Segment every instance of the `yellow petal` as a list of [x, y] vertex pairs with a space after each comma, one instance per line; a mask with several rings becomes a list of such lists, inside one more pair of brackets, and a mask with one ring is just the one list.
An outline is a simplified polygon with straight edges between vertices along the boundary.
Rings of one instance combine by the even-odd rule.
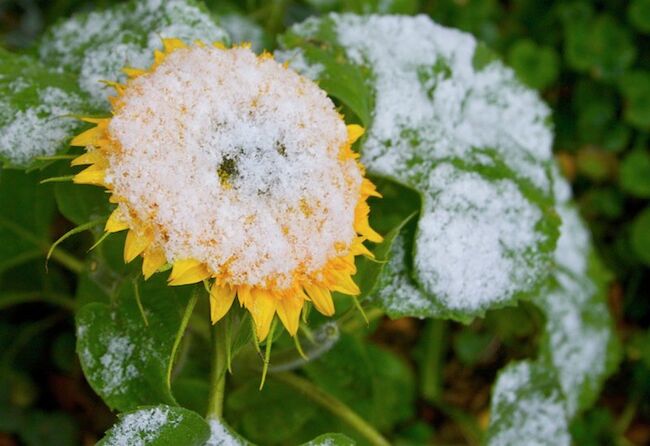
[[263, 341], [267, 337], [276, 309], [276, 300], [273, 295], [265, 291], [257, 289], [251, 289], [251, 301], [247, 308], [251, 314], [254, 322], [256, 331], [259, 341]]
[[103, 136], [104, 130], [101, 126], [97, 126], [83, 132], [72, 139], [70, 143], [71, 146], [78, 146], [85, 147], [94, 144], [97, 140]]
[[170, 53], [176, 50], [176, 49], [187, 48], [186, 44], [181, 40], [176, 38], [163, 38], [162, 40], [165, 52]]
[[119, 232], [123, 230], [129, 229], [128, 225], [125, 221], [122, 214], [120, 208], [116, 208], [111, 214], [108, 219], [105, 226], [105, 231], [110, 233]]
[[220, 42], [216, 41], [218, 42], [213, 42], [212, 46], [218, 49], [224, 50], [226, 49], [225, 45], [221, 42]]
[[383, 196], [376, 190], [376, 186], [369, 180], [365, 178], [364, 178], [362, 182], [361, 190], [361, 194], [365, 196], [371, 196], [380, 198]]
[[124, 259], [125, 263], [129, 263], [145, 250], [149, 246], [151, 242], [151, 237], [144, 235], [138, 235], [133, 229], [128, 231], [126, 239], [124, 249]]
[[147, 73], [147, 71], [145, 70], [134, 68], [126, 67], [121, 70], [129, 77], [132, 78], [136, 78], [142, 75]]
[[71, 166], [88, 165], [93, 164], [106, 164], [106, 159], [100, 151], [96, 150], [92, 150], [87, 152], [72, 160]]
[[168, 280], [170, 286], [176, 286], [196, 283], [208, 278], [212, 275], [205, 264], [193, 259], [186, 260], [175, 261], [172, 271]]
[[115, 90], [119, 95], [123, 95], [124, 93], [125, 87], [124, 85], [114, 81], [105, 80], [101, 81], [101, 82], [115, 89]]
[[155, 50], [154, 53], [154, 65], [158, 65], [164, 61], [166, 54], [158, 50]]
[[105, 169], [94, 165], [92, 165], [74, 176], [73, 182], [77, 184], [88, 184], [93, 185], [104, 186], [105, 173]]
[[335, 291], [354, 296], [359, 295], [361, 292], [357, 285], [355, 284], [350, 275], [342, 272], [336, 271], [331, 271], [330, 273], [336, 281], [335, 285], [331, 288]]
[[219, 320], [230, 310], [236, 294], [236, 290], [234, 287], [226, 286], [221, 286], [214, 283], [210, 291], [210, 298], [211, 320], [214, 325]]
[[350, 124], [352, 125], [347, 125], [348, 138], [348, 142], [350, 145], [357, 141], [364, 133], [365, 132], [364, 128], [360, 126], [355, 124]]
[[250, 287], [248, 286], [239, 286], [237, 290], [237, 294], [240, 305], [242, 305], [248, 308], [248, 306], [252, 304], [251, 291]]
[[167, 263], [167, 260], [163, 250], [158, 248], [154, 249], [150, 249], [145, 251], [143, 255], [143, 260], [142, 269], [143, 275], [146, 280], [152, 276], [156, 272]]
[[335, 313], [335, 309], [333, 301], [331, 295], [330, 291], [324, 288], [318, 286], [306, 285], [304, 287], [312, 302], [318, 311], [323, 314], [327, 316], [331, 316]]
[[301, 311], [303, 306], [304, 300], [296, 295], [286, 295], [277, 301], [277, 313], [281, 321], [291, 336], [295, 336], [299, 327], [300, 317]]
[[364, 245], [362, 239], [356, 239], [352, 244], [350, 249], [350, 253], [355, 256], [359, 255], [363, 255], [369, 258], [374, 259], [375, 257], [373, 253]]

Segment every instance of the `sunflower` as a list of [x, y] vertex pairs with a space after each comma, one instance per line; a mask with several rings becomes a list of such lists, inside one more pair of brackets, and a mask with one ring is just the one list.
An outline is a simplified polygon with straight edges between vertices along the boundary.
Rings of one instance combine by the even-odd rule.
[[116, 207], [106, 222], [105, 232], [128, 231], [123, 252], [126, 263], [141, 255], [144, 279], [171, 266], [168, 285], [177, 286], [205, 281], [210, 287], [211, 319], [214, 324], [227, 313], [236, 297], [251, 314], [259, 340], [266, 339], [275, 313], [292, 336], [296, 335], [304, 302], [310, 302], [322, 315], [334, 315], [333, 291], [355, 296], [361, 292], [351, 277], [356, 273], [355, 256], [373, 256], [363, 242], [380, 242], [383, 238], [369, 226], [367, 198], [379, 195], [350, 147], [364, 132], [359, 125], [346, 125], [330, 99], [316, 84], [274, 60], [267, 52], [257, 57], [247, 45], [228, 48], [219, 43], [208, 45], [198, 41], [189, 46], [177, 39], [163, 39], [164, 49], [154, 53], [154, 62], [148, 70], [126, 68], [127, 82], [111, 84], [118, 93], [110, 98], [112, 117], [84, 119], [96, 126], [73, 138], [71, 145], [85, 147], [85, 153], [73, 160], [72, 166], [89, 166], [74, 176], [74, 183], [99, 185], [107, 188]]

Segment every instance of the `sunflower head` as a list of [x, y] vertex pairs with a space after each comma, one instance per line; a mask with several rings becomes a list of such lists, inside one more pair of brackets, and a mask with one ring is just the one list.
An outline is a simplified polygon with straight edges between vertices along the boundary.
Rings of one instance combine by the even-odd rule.
[[259, 339], [266, 338], [275, 313], [292, 336], [297, 332], [302, 308], [307, 300], [324, 315], [333, 315], [332, 290], [354, 296], [360, 292], [353, 280], [356, 255], [372, 256], [363, 243], [381, 241], [381, 236], [369, 227], [367, 197], [379, 195], [370, 181], [364, 178], [364, 170], [350, 146], [364, 131], [359, 125], [346, 125], [329, 98], [317, 85], [275, 61], [267, 52], [257, 57], [247, 46], [227, 48], [220, 44], [208, 45], [198, 42], [190, 46], [177, 39], [165, 39], [163, 51], [156, 51], [154, 64], [147, 70], [125, 68], [128, 79], [125, 84], [112, 84], [118, 94], [111, 98], [112, 117], [86, 120], [96, 125], [73, 139], [72, 145], [85, 147], [85, 153], [74, 160], [72, 165], [89, 165], [73, 178], [76, 183], [101, 185], [109, 190], [116, 207], [106, 225], [106, 232], [128, 230], [124, 250], [126, 263], [141, 255], [144, 278], [148, 278], [167, 264], [172, 265], [169, 285], [181, 285], [211, 280], [211, 316], [214, 323], [226, 314], [235, 298], [251, 313]]

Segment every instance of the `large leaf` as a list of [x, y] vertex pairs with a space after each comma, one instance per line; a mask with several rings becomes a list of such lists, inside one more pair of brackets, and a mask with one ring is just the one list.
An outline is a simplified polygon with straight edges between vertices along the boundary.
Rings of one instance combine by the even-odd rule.
[[10, 267], [35, 258], [43, 257], [49, 246], [49, 232], [54, 215], [55, 204], [51, 185], [40, 185], [41, 174], [35, 172], [29, 174], [15, 170], [1, 171], [0, 182], [0, 272]]
[[545, 314], [547, 319], [540, 357], [551, 367], [556, 369], [561, 388], [566, 398], [567, 413], [571, 417], [578, 411], [589, 407], [596, 399], [606, 378], [614, 371], [620, 356], [620, 347], [613, 331], [613, 325], [607, 304], [607, 296], [609, 276], [594, 253], [589, 232], [580, 218], [576, 209], [568, 203], [568, 183], [557, 174], [555, 178], [559, 212], [562, 218], [562, 233], [555, 253], [556, 269], [553, 280], [536, 302]]
[[59, 67], [61, 71], [75, 73], [78, 77], [79, 87], [91, 95], [97, 105], [107, 107], [106, 97], [113, 92], [103, 81], [124, 81], [125, 75], [121, 72], [124, 67], [148, 68], [153, 61], [153, 51], [162, 47], [162, 38], [180, 38], [190, 43], [198, 39], [206, 42], [223, 41], [227, 39], [226, 33], [216, 25], [209, 13], [192, 0], [146, 0], [117, 5], [107, 10], [76, 15], [52, 28], [43, 38], [39, 50], [40, 58], [46, 64]]
[[59, 72], [29, 56], [12, 54], [0, 48], [0, 162], [10, 165], [24, 167], [30, 165], [38, 156], [48, 156], [66, 148], [69, 140], [80, 127], [81, 122], [75, 116], [91, 112], [87, 104], [87, 95], [81, 92], [77, 86], [75, 77], [63, 72]]
[[[305, 73], [318, 79], [320, 85], [358, 117], [367, 128], [367, 136], [362, 145], [362, 158], [371, 173], [393, 179], [420, 192], [422, 199], [422, 210], [411, 253], [413, 281], [421, 291], [423, 307], [412, 307], [412, 315], [449, 317], [465, 321], [485, 311], [537, 293], [547, 277], [558, 232], [559, 220], [553, 210], [550, 174], [552, 136], [547, 124], [549, 111], [536, 94], [520, 85], [511, 70], [507, 69], [470, 35], [438, 26], [426, 17], [331, 15], [308, 20], [292, 28], [280, 41], [287, 50], [280, 55]], [[405, 281], [404, 276], [394, 275], [397, 281]]]
[[133, 409], [140, 405], [161, 403], [176, 404], [171, 392], [171, 372], [177, 347], [183, 334], [194, 304], [190, 287], [173, 288], [166, 285], [164, 277], [158, 275], [144, 283], [125, 280], [110, 305], [99, 303], [90, 303], [81, 308], [77, 315], [77, 349], [85, 375], [93, 389], [102, 397], [109, 407], [122, 411]]
[[493, 391], [490, 412], [490, 426], [487, 433], [487, 446], [509, 446], [522, 444], [540, 446], [569, 446], [570, 439], [564, 403], [553, 371], [535, 363], [525, 361], [507, 366], [499, 375]]
[[99, 442], [97, 446], [175, 446], [179, 445], [188, 446], [204, 446], [210, 435], [210, 430], [206, 421], [196, 413], [183, 408], [158, 405], [132, 411], [121, 415], [118, 423], [109, 430], [104, 438]]

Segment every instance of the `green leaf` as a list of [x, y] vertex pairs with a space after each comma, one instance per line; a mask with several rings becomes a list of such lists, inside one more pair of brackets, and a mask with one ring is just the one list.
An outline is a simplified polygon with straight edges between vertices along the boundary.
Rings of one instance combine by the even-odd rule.
[[636, 57], [636, 48], [629, 31], [609, 15], [601, 15], [593, 19], [569, 20], [565, 21], [565, 56], [570, 66], [578, 71], [590, 73], [594, 78], [612, 79], [621, 74], [633, 63]]
[[121, 414], [118, 423], [109, 430], [101, 441], [96, 445], [105, 446], [139, 445], [146, 446], [204, 446], [210, 435], [210, 429], [206, 421], [196, 413], [182, 408], [159, 405], [140, 409]]
[[77, 315], [77, 350], [86, 377], [93, 388], [111, 408], [123, 411], [133, 409], [140, 405], [161, 403], [176, 404], [171, 392], [171, 372], [177, 347], [184, 332], [195, 301], [191, 295], [191, 287], [168, 287], [163, 277], [158, 275], [143, 283], [127, 280], [123, 282], [110, 304], [90, 303], [81, 308]]
[[626, 73], [620, 80], [619, 87], [625, 99], [625, 111], [624, 116], [627, 122], [636, 127], [643, 130], [650, 130], [650, 71], [644, 71], [639, 70]]
[[39, 181], [43, 176], [39, 173], [32, 173], [28, 174], [18, 170], [6, 170], [1, 172], [0, 181], [0, 272], [10, 267], [35, 258], [44, 257], [45, 253], [49, 247], [49, 231], [54, 217], [55, 205], [51, 185], [40, 185]]
[[[439, 315], [465, 321], [491, 308], [505, 305], [536, 293], [546, 279], [558, 231], [559, 221], [553, 211], [549, 172], [551, 163], [551, 134], [548, 128], [549, 111], [536, 95], [519, 84], [510, 70], [490, 58], [476, 68], [477, 44], [471, 36], [438, 26], [425, 17], [330, 15], [293, 26], [280, 40], [286, 51], [281, 56], [293, 61], [294, 68], [318, 79], [322, 87], [356, 114], [367, 129], [367, 136], [362, 142], [362, 160], [371, 174], [391, 179], [420, 192], [422, 209], [413, 247], [406, 255], [411, 261], [414, 289], [419, 289], [424, 307], [414, 309], [412, 315]], [[355, 80], [347, 83], [353, 92], [344, 92], [323, 82], [344, 72], [354, 73]], [[358, 88], [360, 76], [365, 88]], [[403, 316], [409, 312], [395, 311]]]
[[[297, 393], [290, 387], [269, 378], [263, 389], [259, 391], [259, 381], [252, 382], [249, 376], [244, 384], [226, 394], [227, 404], [226, 417], [228, 422], [238, 431], [255, 443], [272, 445], [279, 444], [298, 444], [295, 438], [310, 420], [320, 410], [303, 395]], [[314, 434], [310, 430], [310, 435], [302, 440], [312, 438]]]
[[487, 433], [486, 446], [505, 446], [523, 443], [544, 446], [567, 446], [571, 443], [563, 400], [553, 371], [537, 363], [526, 361], [509, 365], [499, 373], [492, 395], [490, 410], [490, 422]]
[[508, 61], [515, 71], [520, 79], [527, 85], [536, 89], [542, 89], [552, 84], [556, 80], [559, 73], [559, 57], [552, 47], [541, 47], [531, 40], [526, 39], [518, 40], [510, 49], [508, 56]]
[[[545, 332], [541, 344], [540, 360], [550, 368], [556, 370], [560, 387], [565, 398], [565, 407], [569, 417], [590, 406], [596, 400], [606, 378], [615, 370], [620, 358], [620, 347], [614, 333], [613, 324], [607, 304], [608, 285], [610, 276], [595, 255], [588, 230], [580, 218], [576, 209], [568, 203], [568, 197], [560, 194], [558, 198], [558, 210], [563, 221], [561, 228], [562, 232], [555, 255], [556, 270], [550, 284], [534, 302], [540, 307], [546, 316]], [[568, 190], [569, 184], [557, 174], [556, 188]]]
[[56, 200], [59, 211], [69, 220], [75, 224], [80, 225], [102, 218], [107, 218], [112, 210], [105, 190], [96, 186], [77, 184], [70, 182], [56, 183], [54, 186]]
[[628, 17], [631, 23], [640, 31], [646, 33], [650, 33], [650, 0], [632, 0], [629, 5], [628, 10]]
[[0, 161], [7, 165], [19, 167], [27, 167], [37, 163], [37, 157], [50, 156], [66, 150], [69, 139], [84, 125], [77, 116], [91, 112], [87, 95], [81, 92], [74, 77], [62, 71], [51, 68], [57, 66], [42, 64], [31, 56], [12, 54], [0, 48]]
[[638, 149], [626, 155], [621, 164], [619, 176], [622, 189], [635, 196], [642, 198], [650, 198], [650, 154], [646, 150]]
[[206, 42], [227, 41], [227, 34], [216, 25], [209, 13], [194, 0], [174, 0], [164, 1], [148, 0], [127, 2], [102, 11], [78, 14], [56, 25], [45, 34], [40, 43], [39, 52], [41, 61], [49, 66], [58, 66], [62, 71], [77, 74], [79, 87], [91, 96], [98, 107], [108, 110], [106, 98], [114, 92], [101, 81], [125, 81], [125, 76], [122, 72], [123, 67], [148, 68], [153, 61], [153, 50], [162, 48], [162, 38], [178, 38], [190, 43], [198, 39]]
[[310, 441], [301, 445], [302, 446], [353, 446], [357, 444], [354, 441], [348, 437], [342, 434], [331, 433], [321, 435]]
[[252, 446], [252, 444], [242, 437], [224, 422], [216, 419], [209, 419], [208, 421], [210, 428], [210, 437], [207, 441], [204, 446]]
[[410, 372], [400, 359], [387, 351], [371, 346], [365, 346], [359, 339], [343, 334], [333, 348], [320, 358], [305, 365], [304, 370], [314, 383], [343, 402], [379, 429], [388, 431], [397, 423], [409, 418], [412, 414], [412, 404], [414, 397], [414, 379]]
[[644, 209], [634, 220], [632, 226], [631, 241], [635, 252], [641, 261], [647, 265], [650, 265], [650, 206]]

